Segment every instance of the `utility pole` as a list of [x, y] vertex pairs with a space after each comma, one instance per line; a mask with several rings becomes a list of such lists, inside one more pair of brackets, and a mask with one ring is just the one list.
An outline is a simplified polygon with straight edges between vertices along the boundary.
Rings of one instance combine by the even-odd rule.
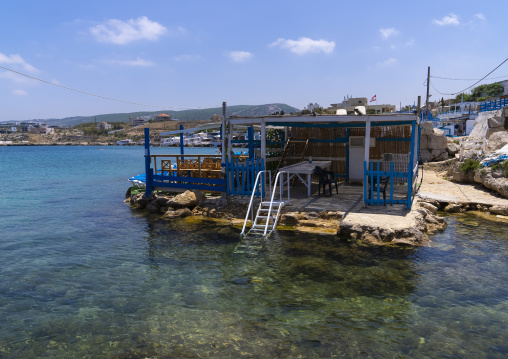
[[[221, 141], [221, 160], [222, 164], [225, 164], [226, 160], [226, 137], [227, 139], [226, 132], [226, 102], [222, 102], [222, 124], [221, 128], [222, 132]], [[225, 192], [221, 194], [221, 198], [224, 202], [225, 201], [227, 197]], [[222, 172], [223, 176], [227, 181], [226, 175], [227, 175], [224, 167], [222, 167]]]
[[427, 85], [426, 102], [426, 121], [428, 121], [429, 115], [429, 95], [430, 77], [430, 65], [428, 68]]

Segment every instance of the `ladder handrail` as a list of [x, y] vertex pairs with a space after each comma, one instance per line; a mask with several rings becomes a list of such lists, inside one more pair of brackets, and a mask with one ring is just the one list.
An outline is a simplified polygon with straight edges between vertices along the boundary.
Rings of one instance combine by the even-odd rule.
[[[266, 236], [267, 231], [268, 229], [269, 221], [271, 214], [271, 210], [272, 212], [274, 198], [277, 186], [277, 181], [279, 178], [281, 173], [287, 173], [284, 171], [279, 171], [276, 176], [274, 183], [273, 193], [271, 190], [271, 197], [270, 202], [265, 228], [263, 235]], [[275, 219], [272, 225], [272, 231], [273, 229], [274, 231], [276, 223], [277, 223]], [[282, 201], [282, 192], [281, 195], [280, 202], [283, 202]], [[279, 204], [279, 212], [280, 210], [280, 203]]]
[[[256, 177], [255, 184], [254, 184], [248, 209], [245, 219], [241, 234], [241, 235], [245, 235], [245, 230], [249, 214], [251, 211], [255, 194], [258, 183], [262, 173], [267, 173], [272, 171], [268, 170], [262, 170], [264, 171], [259, 171]], [[270, 194], [271, 192], [271, 172], [270, 174]], [[263, 191], [262, 190], [261, 195], [261, 202], [263, 199], [262, 195]]]

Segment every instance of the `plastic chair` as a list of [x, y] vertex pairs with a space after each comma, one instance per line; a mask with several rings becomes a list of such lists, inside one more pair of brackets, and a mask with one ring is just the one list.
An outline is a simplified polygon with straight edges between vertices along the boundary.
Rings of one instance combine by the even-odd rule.
[[323, 188], [323, 193], [324, 195], [326, 190], [326, 186], [328, 183], [330, 196], [332, 195], [332, 187], [331, 187], [333, 183], [335, 184], [337, 195], [338, 193], [338, 189], [337, 180], [335, 177], [334, 173], [331, 171], [327, 171], [323, 169], [319, 166], [314, 167], [314, 174], [318, 175], [319, 180], [318, 193], [319, 196], [321, 193], [321, 185]]

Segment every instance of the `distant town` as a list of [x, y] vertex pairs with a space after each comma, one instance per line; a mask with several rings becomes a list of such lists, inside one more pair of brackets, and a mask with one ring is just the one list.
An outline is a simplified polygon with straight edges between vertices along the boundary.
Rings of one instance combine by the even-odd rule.
[[[195, 110], [201, 115], [193, 115], [197, 120], [180, 120], [167, 113], [159, 113], [143, 116], [133, 116], [125, 113], [125, 121], [117, 121], [121, 114], [110, 115], [115, 121], [97, 121], [82, 123], [69, 127], [51, 124], [52, 120], [43, 121], [7, 122], [0, 123], [0, 145], [142, 145], [144, 141], [141, 127], [149, 127], [154, 137], [152, 143], [156, 146], [180, 146], [180, 136], [172, 136], [165, 138], [158, 138], [159, 133], [179, 130], [181, 125], [188, 129], [208, 123], [218, 124], [197, 133], [184, 133], [184, 146], [209, 146], [218, 145], [219, 125], [223, 117], [218, 114], [210, 114], [210, 110]], [[453, 98], [434, 99], [428, 103], [429, 108], [428, 119], [436, 121], [436, 126], [440, 127], [451, 135], [468, 134], [474, 123], [475, 116], [483, 102], [508, 98], [508, 80], [475, 87], [470, 94], [460, 94]], [[378, 104], [376, 94], [371, 97], [354, 97], [346, 95], [340, 103], [333, 103], [326, 107], [311, 102], [301, 110], [284, 104], [276, 104], [253, 106], [237, 106], [240, 111], [228, 115], [243, 115], [258, 116], [299, 114], [360, 115], [372, 115], [392, 113], [416, 113], [416, 103], [397, 106], [393, 104]], [[246, 134], [239, 133], [235, 135], [240, 139]], [[109, 115], [98, 115], [101, 120]], [[419, 110], [425, 109], [424, 103]]]

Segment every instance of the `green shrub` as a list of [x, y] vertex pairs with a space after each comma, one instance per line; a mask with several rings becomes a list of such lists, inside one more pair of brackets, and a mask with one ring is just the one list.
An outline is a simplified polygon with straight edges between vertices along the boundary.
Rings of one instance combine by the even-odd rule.
[[467, 160], [459, 165], [459, 169], [461, 172], [466, 173], [470, 171], [473, 171], [480, 168], [480, 162], [479, 160], [469, 159], [465, 159]]
[[508, 160], [504, 160], [506, 161], [502, 162], [502, 169], [504, 169], [504, 176], [507, 177], [508, 177]]

